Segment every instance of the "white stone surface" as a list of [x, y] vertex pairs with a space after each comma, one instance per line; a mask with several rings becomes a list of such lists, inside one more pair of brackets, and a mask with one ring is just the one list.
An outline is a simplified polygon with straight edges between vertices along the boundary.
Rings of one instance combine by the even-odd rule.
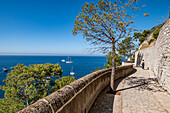
[[154, 72], [157, 77], [158, 81], [164, 89], [166, 89], [170, 94], [170, 18], [161, 29], [161, 30], [157, 39], [155, 46], [154, 46], [140, 50], [135, 53], [135, 64], [136, 66], [140, 66], [141, 65], [141, 61], [144, 60], [145, 62], [145, 69], [149, 69], [148, 68]]

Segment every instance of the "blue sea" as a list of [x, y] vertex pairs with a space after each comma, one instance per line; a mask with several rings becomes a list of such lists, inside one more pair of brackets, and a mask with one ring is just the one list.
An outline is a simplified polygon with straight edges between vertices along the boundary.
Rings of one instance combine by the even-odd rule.
[[[91, 73], [91, 71], [95, 70], [95, 67], [99, 67], [104, 68], [104, 63], [106, 63], [107, 59], [106, 57], [102, 56], [71, 56], [71, 60], [75, 63], [67, 64], [66, 63], [61, 61], [63, 59], [68, 60], [68, 57], [66, 56], [0, 56], [0, 85], [5, 85], [3, 82], [3, 81], [6, 77], [7, 72], [3, 72], [3, 67], [7, 67], [9, 70], [11, 66], [12, 67], [16, 66], [18, 63], [23, 64], [27, 66], [31, 65], [32, 64], [40, 64], [51, 63], [53, 64], [58, 63], [61, 65], [63, 72], [62, 76], [69, 76], [72, 69], [73, 67], [73, 71], [75, 72], [75, 78], [77, 79], [86, 75], [90, 73]], [[0, 90], [0, 98], [3, 98], [4, 96], [4, 91]], [[7, 71], [10, 72], [10, 71], [11, 70]]]

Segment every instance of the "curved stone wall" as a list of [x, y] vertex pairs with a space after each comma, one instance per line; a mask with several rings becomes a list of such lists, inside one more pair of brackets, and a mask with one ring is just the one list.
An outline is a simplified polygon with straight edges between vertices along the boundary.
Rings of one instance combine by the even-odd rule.
[[[90, 74], [75, 81], [69, 85], [68, 85], [46, 97], [38, 101], [31, 105], [20, 111], [18, 112], [21, 113], [66, 113], [87, 113], [96, 98], [103, 89], [108, 85], [110, 81], [111, 69], [104, 69], [96, 72], [94, 72]], [[127, 66], [122, 66], [118, 67], [117, 66], [115, 79], [117, 79], [127, 75], [133, 71], [133, 66], [131, 65], [125, 65]]]

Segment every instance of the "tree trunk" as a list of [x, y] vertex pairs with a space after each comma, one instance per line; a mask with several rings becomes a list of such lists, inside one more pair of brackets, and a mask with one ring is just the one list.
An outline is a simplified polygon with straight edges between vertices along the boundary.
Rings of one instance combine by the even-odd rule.
[[112, 91], [115, 91], [114, 87], [114, 83], [115, 69], [115, 43], [113, 43], [112, 48], [112, 68], [111, 77], [110, 86]]
[[29, 106], [29, 103], [27, 99], [26, 100], [26, 105]]

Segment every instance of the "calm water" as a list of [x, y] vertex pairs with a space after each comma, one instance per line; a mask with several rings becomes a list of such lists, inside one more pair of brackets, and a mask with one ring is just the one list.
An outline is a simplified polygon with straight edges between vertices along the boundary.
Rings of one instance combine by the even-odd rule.
[[[0, 85], [4, 85], [5, 84], [1, 81], [4, 80], [6, 78], [6, 74], [8, 73], [3, 72], [3, 67], [7, 67], [9, 70], [11, 66], [12, 67], [16, 66], [18, 63], [23, 64], [27, 66], [31, 64], [36, 64], [53, 63], [51, 64], [59, 63], [61, 66], [63, 71], [63, 75], [61, 76], [66, 76], [70, 75], [71, 68], [73, 67], [73, 71], [75, 72], [75, 78], [77, 79], [86, 75], [90, 73], [91, 73], [91, 71], [95, 70], [95, 67], [99, 67], [99, 65], [102, 69], [104, 67], [104, 63], [106, 63], [107, 58], [102, 56], [72, 56], [71, 59], [74, 63], [70, 64], [67, 64], [60, 61], [63, 59], [67, 60], [69, 58], [66, 56], [0, 56]], [[3, 98], [4, 96], [4, 91], [0, 90], [0, 98]]]

